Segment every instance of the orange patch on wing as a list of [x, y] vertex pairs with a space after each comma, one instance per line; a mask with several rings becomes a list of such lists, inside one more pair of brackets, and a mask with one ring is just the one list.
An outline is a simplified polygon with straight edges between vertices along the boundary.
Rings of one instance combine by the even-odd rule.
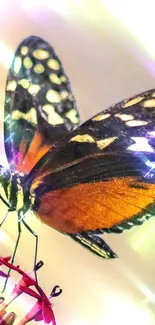
[[[41, 199], [39, 207], [36, 212], [37, 216], [45, 223], [51, 227], [67, 233], [75, 233], [90, 230], [95, 230], [99, 228], [109, 228], [133, 217], [133, 216], [146, 209], [149, 204], [153, 203], [155, 195], [155, 185], [137, 182], [134, 178], [126, 177], [127, 178], [113, 179], [108, 181], [82, 184], [69, 188], [46, 193]], [[136, 184], [137, 188], [132, 186]]]
[[52, 146], [51, 144], [49, 145], [43, 143], [43, 139], [40, 133], [36, 133], [26, 153], [26, 144], [22, 141], [20, 146], [19, 155], [20, 159], [18, 161], [18, 172], [22, 172], [26, 173], [26, 174], [30, 172], [35, 165], [40, 159]]

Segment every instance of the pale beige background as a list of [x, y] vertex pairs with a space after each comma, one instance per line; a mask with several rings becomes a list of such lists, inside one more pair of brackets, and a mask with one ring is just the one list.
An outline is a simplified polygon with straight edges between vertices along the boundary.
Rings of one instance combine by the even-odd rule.
[[[151, 88], [155, 87], [155, 43], [154, 2], [150, 0], [143, 2], [138, 0], [134, 1], [120, 0], [62, 0], [20, 0], [5, 0], [0, 3], [0, 112], [2, 121], [3, 115], [4, 90], [7, 71], [13, 54], [19, 42], [25, 37], [31, 34], [41, 36], [51, 43], [60, 57], [67, 73], [70, 78], [80, 112], [83, 120], [102, 110], [108, 106], [126, 97]], [[145, 225], [126, 232], [120, 235], [109, 235], [103, 236], [112, 248], [119, 256], [119, 260], [109, 261], [104, 261], [95, 257], [68, 238], [52, 230], [38, 222], [33, 215], [29, 215], [28, 219], [32, 227], [39, 235], [39, 258], [44, 260], [45, 265], [39, 272], [40, 283], [48, 295], [53, 285], [58, 284], [63, 288], [63, 295], [56, 299], [54, 309], [58, 325], [109, 325], [113, 324], [126, 325], [153, 325], [155, 321], [155, 238], [155, 220], [148, 221]], [[0, 234], [0, 254], [11, 254], [14, 245], [16, 233], [16, 214], [12, 213]], [[24, 231], [16, 261], [28, 271], [32, 267], [34, 241], [28, 233]], [[29, 298], [21, 298], [16, 308], [20, 314], [31, 306]], [[1, 133], [0, 145], [1, 143], [0, 163], [4, 163], [3, 140], [3, 133]], [[1, 205], [1, 218], [4, 214], [6, 208]]]

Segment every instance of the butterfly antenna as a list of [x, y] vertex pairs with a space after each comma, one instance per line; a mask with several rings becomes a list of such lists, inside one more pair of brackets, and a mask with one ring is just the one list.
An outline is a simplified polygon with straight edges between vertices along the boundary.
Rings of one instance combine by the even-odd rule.
[[9, 209], [4, 216], [0, 223], [0, 227], [1, 227], [7, 218], [8, 214], [9, 214], [10, 206], [7, 202], [2, 196], [1, 194], [0, 197], [0, 198], [2, 201]]
[[[37, 285], [38, 285], [37, 270], [37, 266], [36, 268], [37, 264], [37, 260], [38, 246], [38, 236], [29, 226], [25, 221], [23, 217], [22, 220], [21, 220], [24, 225], [29, 232], [35, 237], [35, 248], [34, 263], [34, 267], [33, 267], [35, 278]], [[43, 263], [42, 260], [41, 262]]]
[[60, 295], [62, 293], [62, 289], [57, 285], [55, 286], [54, 286], [49, 297], [50, 300], [52, 297], [56, 297]]
[[43, 261], [39, 261], [35, 266], [33, 270], [34, 272], [34, 270], [38, 271], [44, 264], [44, 262]]
[[[12, 265], [14, 262], [15, 258], [19, 242], [21, 234], [21, 222], [19, 220], [19, 216], [18, 218], [18, 236], [16, 242], [16, 243], [13, 254], [11, 261]], [[3, 293], [4, 293], [7, 285], [8, 279], [11, 272], [11, 269], [9, 269], [8, 274], [7, 272], [8, 277], [6, 278], [2, 292]]]

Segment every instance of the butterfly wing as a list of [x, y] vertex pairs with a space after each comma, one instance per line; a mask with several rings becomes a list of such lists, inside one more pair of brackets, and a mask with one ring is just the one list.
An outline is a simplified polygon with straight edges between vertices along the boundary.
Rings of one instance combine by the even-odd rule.
[[9, 73], [6, 86], [5, 113], [4, 127], [5, 139], [5, 148], [7, 157], [11, 170], [15, 170], [26, 173], [30, 171], [36, 163], [54, 144], [59, 138], [79, 124], [79, 117], [76, 106], [75, 100], [73, 96], [68, 78], [65, 73], [61, 63], [58, 57], [51, 46], [47, 42], [40, 38], [35, 36], [30, 36], [22, 41], [16, 51]]
[[155, 106], [155, 89], [119, 103], [84, 123], [68, 135], [62, 144], [57, 144], [56, 148], [52, 149], [42, 158], [31, 172], [27, 180], [28, 188], [31, 187], [31, 194], [33, 198], [33, 209], [42, 221], [54, 228], [62, 232], [69, 234], [72, 238], [99, 255], [109, 257], [114, 257], [114, 254], [105, 246], [105, 242], [97, 244], [98, 235], [104, 232], [120, 232], [144, 221], [155, 215], [155, 206], [154, 202], [155, 192]]

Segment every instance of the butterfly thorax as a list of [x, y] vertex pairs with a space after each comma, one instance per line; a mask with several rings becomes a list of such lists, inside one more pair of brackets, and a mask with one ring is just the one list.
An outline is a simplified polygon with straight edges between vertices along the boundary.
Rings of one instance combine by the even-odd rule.
[[9, 183], [11, 179], [11, 175], [10, 170], [0, 165], [0, 182], [1, 190], [4, 190], [6, 197], [7, 195], [7, 188]]
[[25, 177], [24, 173], [12, 173], [11, 178], [8, 182], [6, 189], [6, 195], [8, 199], [8, 201], [10, 205], [10, 211], [13, 211], [18, 210], [16, 211], [23, 210], [25, 213], [29, 208], [29, 196], [24, 190], [24, 183]]

